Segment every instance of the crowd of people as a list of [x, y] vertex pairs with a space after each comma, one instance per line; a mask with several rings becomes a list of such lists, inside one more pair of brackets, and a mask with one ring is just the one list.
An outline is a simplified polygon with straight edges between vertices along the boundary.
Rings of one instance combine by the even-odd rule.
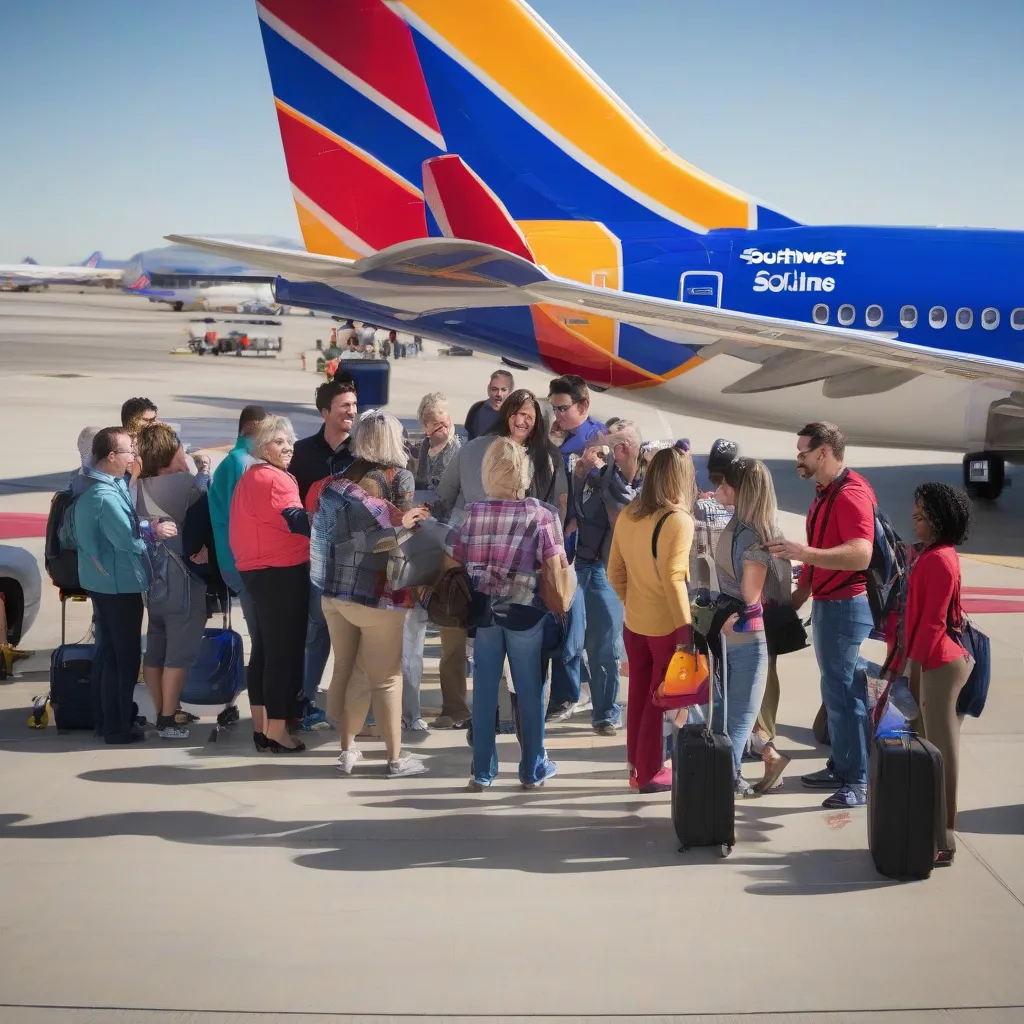
[[[709, 605], [723, 641], [729, 702], [715, 701], [711, 727], [730, 736], [736, 795], [756, 798], [778, 787], [791, 760], [779, 748], [776, 724], [792, 631], [807, 603], [832, 751], [826, 767], [801, 777], [802, 786], [828, 791], [826, 809], [864, 804], [871, 725], [860, 648], [875, 626], [865, 589], [874, 544], [876, 498], [867, 480], [846, 465], [844, 433], [831, 422], [810, 423], [796, 437], [796, 472], [816, 486], [803, 541], [787, 540], [779, 527], [775, 489], [769, 468], [725, 438], [696, 459], [687, 440], [645, 441], [634, 421], [592, 418], [587, 384], [574, 374], [552, 379], [545, 402], [502, 369], [491, 375], [486, 398], [467, 411], [463, 440], [444, 394], [424, 395], [417, 413], [423, 438], [412, 445], [400, 421], [382, 409], [359, 412], [355, 386], [335, 379], [317, 388], [320, 431], [298, 441], [288, 420], [251, 405], [241, 411], [236, 444], [209, 477], [209, 461], [188, 458], [177, 436], [145, 398], [125, 402], [121, 425], [83, 433], [75, 518], [81, 582], [93, 597], [99, 651], [95, 676], [97, 725], [108, 743], [130, 743], [145, 735], [131, 699], [139, 668], [144, 594], [149, 612], [143, 670], [162, 739], [188, 736], [179, 696], [202, 639], [208, 592], [223, 586], [238, 598], [252, 641], [247, 680], [256, 750], [279, 756], [303, 751], [301, 732], [336, 725], [340, 737], [339, 771], [352, 774], [370, 732], [383, 740], [388, 777], [420, 774], [426, 763], [402, 747], [403, 730], [471, 728], [470, 789], [481, 791], [495, 782], [503, 687], [507, 687], [521, 753], [518, 780], [529, 789], [543, 784], [558, 772], [545, 747], [545, 728], [589, 711], [594, 732], [610, 738], [621, 730], [620, 681], [623, 659], [629, 660], [625, 753], [631, 787], [647, 794], [672, 788], [665, 731], [703, 718], [699, 704], [666, 713], [655, 698], [674, 653], [696, 650], [695, 620]], [[948, 626], [959, 614], [960, 571], [955, 549], [967, 536], [972, 506], [963, 491], [929, 482], [916, 490], [913, 512], [916, 545], [903, 614], [888, 634], [894, 670], [906, 671], [920, 710], [918, 728], [944, 755], [949, 830], [955, 823], [959, 726], [955, 704], [972, 665]], [[466, 580], [473, 606], [463, 625], [439, 625], [441, 713], [428, 725], [421, 713], [420, 690], [434, 588], [453, 570]], [[317, 702], [329, 651], [335, 662], [323, 707]], [[753, 758], [763, 763], [759, 780], [744, 779], [742, 763]]]

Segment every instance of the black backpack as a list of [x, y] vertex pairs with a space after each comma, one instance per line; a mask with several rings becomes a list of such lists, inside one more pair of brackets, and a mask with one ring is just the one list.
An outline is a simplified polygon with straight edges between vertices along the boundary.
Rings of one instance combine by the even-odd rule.
[[55, 492], [52, 498], [46, 528], [44, 562], [47, 573], [54, 585], [68, 596], [84, 595], [79, 579], [77, 550], [72, 541], [73, 530], [64, 529], [66, 522], [73, 525], [73, 509], [77, 497], [68, 489]]

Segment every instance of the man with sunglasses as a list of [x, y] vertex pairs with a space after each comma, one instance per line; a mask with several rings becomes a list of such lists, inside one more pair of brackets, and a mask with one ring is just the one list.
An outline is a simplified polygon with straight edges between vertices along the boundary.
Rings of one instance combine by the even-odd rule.
[[856, 672], [862, 642], [867, 639], [874, 625], [866, 591], [866, 575], [873, 551], [876, 496], [865, 478], [845, 466], [845, 436], [837, 425], [822, 421], [809, 424], [798, 433], [797, 472], [802, 479], [816, 481], [817, 493], [807, 518], [806, 544], [782, 540], [767, 545], [771, 555], [802, 563], [792, 603], [796, 609], [813, 597], [812, 626], [814, 648], [820, 671], [822, 698], [827, 712], [832, 755], [825, 769], [801, 777], [806, 788], [835, 790], [822, 804], [827, 809], [855, 807], [866, 803], [868, 745], [868, 721], [865, 675]]

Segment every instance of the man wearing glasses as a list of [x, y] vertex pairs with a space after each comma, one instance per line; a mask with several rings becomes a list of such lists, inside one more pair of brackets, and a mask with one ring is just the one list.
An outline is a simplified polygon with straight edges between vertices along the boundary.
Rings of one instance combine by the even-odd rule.
[[142, 733], [134, 727], [132, 699], [140, 668], [143, 595], [149, 585], [146, 536], [158, 541], [177, 535], [176, 525], [167, 519], [151, 523], [139, 520], [124, 477], [138, 456], [130, 435], [121, 427], [109, 427], [98, 431], [93, 441], [93, 467], [87, 474], [94, 482], [73, 504], [80, 583], [92, 599], [98, 631], [97, 656], [100, 663], [93, 666], [95, 726], [107, 744], [124, 744], [142, 740]]
[[[567, 479], [572, 481], [576, 464], [591, 440], [607, 432], [605, 424], [589, 416], [590, 392], [582, 376], [564, 375], [551, 380], [549, 396], [557, 427], [563, 439], [559, 447], [564, 462]], [[586, 628], [586, 621], [583, 589], [579, 587], [564, 625], [565, 641], [561, 658], [555, 658], [552, 663], [551, 690], [546, 720], [554, 722], [568, 720], [579, 707], [582, 679], [582, 653]], [[571, 563], [574, 559], [576, 547], [577, 512], [571, 496], [564, 526], [566, 554]]]
[[767, 550], [774, 556], [803, 563], [792, 599], [797, 610], [812, 596], [813, 643], [821, 677], [822, 698], [827, 712], [832, 755], [825, 769], [801, 777], [806, 788], [835, 790], [822, 804], [826, 809], [855, 807], [866, 804], [868, 745], [867, 695], [865, 674], [856, 672], [862, 644], [874, 627], [866, 590], [866, 574], [873, 553], [875, 495], [867, 480], [844, 465], [846, 438], [838, 426], [825, 421], [808, 424], [798, 433], [797, 474], [817, 484], [816, 496], [807, 518], [806, 544], [783, 540], [770, 543]]

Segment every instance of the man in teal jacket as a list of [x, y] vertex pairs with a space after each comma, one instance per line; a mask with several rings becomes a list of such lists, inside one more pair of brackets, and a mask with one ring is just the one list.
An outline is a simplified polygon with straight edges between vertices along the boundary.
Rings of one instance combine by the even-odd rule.
[[235, 488], [243, 473], [253, 462], [250, 439], [258, 426], [268, 415], [262, 406], [248, 405], [242, 411], [239, 418], [238, 435], [235, 446], [225, 457], [215, 471], [208, 492], [208, 500], [218, 565], [222, 577], [231, 592], [238, 597], [250, 635], [254, 635], [252, 603], [245, 591], [229, 542], [229, 526], [231, 502]]
[[130, 435], [120, 426], [101, 429], [93, 440], [93, 469], [87, 474], [93, 483], [76, 501], [73, 507], [80, 583], [92, 598], [99, 637], [99, 664], [93, 666], [93, 686], [98, 690], [92, 702], [97, 713], [96, 728], [108, 744], [131, 743], [143, 737], [133, 726], [133, 692], [138, 679], [141, 657], [142, 595], [149, 586], [146, 535], [158, 542], [176, 534], [176, 525], [172, 521], [144, 522], [138, 519], [124, 477], [136, 458], [136, 449]]

